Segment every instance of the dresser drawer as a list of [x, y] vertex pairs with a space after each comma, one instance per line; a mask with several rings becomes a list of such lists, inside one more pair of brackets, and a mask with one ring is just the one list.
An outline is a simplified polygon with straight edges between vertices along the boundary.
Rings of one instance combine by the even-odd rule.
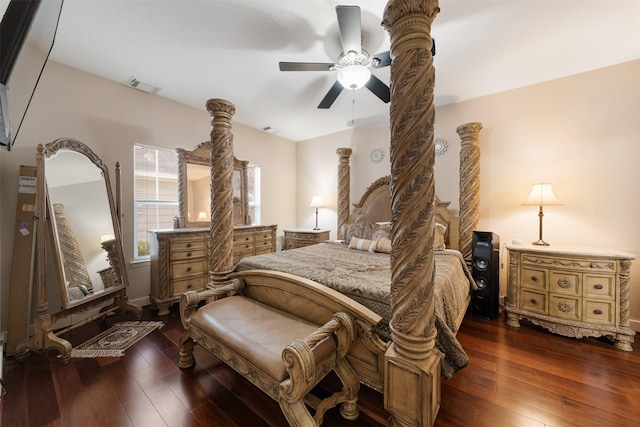
[[256, 241], [255, 246], [256, 253], [263, 253], [264, 251], [271, 252], [272, 250], [272, 242], [270, 238], [268, 239], [262, 240], [258, 240]]
[[256, 246], [268, 244], [270, 246], [272, 241], [272, 237], [271, 233], [260, 233], [255, 235], [255, 240]]
[[234, 246], [239, 245], [237, 246], [244, 245], [253, 245], [254, 239], [254, 238], [253, 234], [243, 233], [234, 233], [233, 238], [233, 244]]
[[584, 296], [588, 297], [608, 299], [614, 299], [615, 280], [615, 276], [602, 276], [589, 274], [585, 276], [584, 283]]
[[548, 289], [546, 280], [547, 270], [545, 269], [537, 269], [526, 267], [521, 268], [521, 282], [522, 286], [542, 291]]
[[315, 242], [317, 240], [317, 236], [311, 233], [288, 232], [285, 232], [286, 238], [289, 239], [299, 241], [302, 243], [307, 243], [307, 244]]
[[290, 241], [292, 240], [287, 239], [285, 243], [285, 249], [287, 250], [299, 248], [307, 246], [311, 244], [313, 243], [307, 243], [296, 240]]
[[581, 274], [576, 272], [567, 272], [550, 270], [550, 292], [572, 295], [581, 295]]
[[261, 247], [256, 247], [256, 249], [255, 254], [257, 255], [273, 253], [273, 251], [271, 245], [267, 246]]
[[580, 301], [579, 297], [572, 297], [557, 295], [550, 295], [549, 311], [549, 315], [559, 318], [561, 318], [578, 321], [580, 320]]
[[173, 288], [174, 296], [179, 296], [183, 293], [190, 290], [203, 290], [208, 282], [208, 278], [205, 274], [201, 276], [195, 277], [188, 279], [179, 280], [173, 281]]
[[589, 300], [587, 298], [584, 302], [584, 314], [583, 319], [585, 322], [596, 323], [606, 325], [612, 325], [615, 323], [614, 312], [614, 306], [612, 301]]
[[174, 240], [170, 242], [171, 247], [171, 251], [181, 251], [204, 250], [205, 246], [205, 240], [185, 240], [179, 239], [181, 240]]
[[178, 279], [190, 276], [204, 274], [207, 270], [205, 260], [204, 258], [198, 260], [183, 262], [177, 262], [171, 263], [171, 277], [174, 279]]
[[199, 249], [192, 250], [186, 251], [171, 251], [170, 257], [171, 261], [178, 261], [194, 259], [203, 258], [205, 257], [205, 251], [203, 247]]
[[546, 302], [547, 294], [539, 292], [533, 292], [522, 288], [520, 298], [520, 307], [527, 310], [543, 314], [546, 314]]

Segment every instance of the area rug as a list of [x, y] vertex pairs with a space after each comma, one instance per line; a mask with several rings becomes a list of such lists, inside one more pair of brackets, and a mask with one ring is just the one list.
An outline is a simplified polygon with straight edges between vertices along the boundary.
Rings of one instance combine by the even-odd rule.
[[70, 357], [75, 358], [117, 357], [124, 356], [125, 350], [157, 328], [161, 328], [165, 322], [158, 322], [150, 321], [140, 322], [136, 321], [134, 322], [122, 322], [114, 324], [112, 327], [95, 337], [72, 349]]

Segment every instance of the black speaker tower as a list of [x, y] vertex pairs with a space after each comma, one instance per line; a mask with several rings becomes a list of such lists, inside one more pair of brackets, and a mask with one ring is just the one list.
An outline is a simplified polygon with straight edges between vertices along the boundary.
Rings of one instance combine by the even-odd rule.
[[497, 234], [490, 232], [474, 231], [472, 238], [472, 275], [479, 289], [473, 292], [471, 304], [472, 308], [472, 314], [490, 320], [497, 316], [499, 312], [499, 263], [500, 239]]

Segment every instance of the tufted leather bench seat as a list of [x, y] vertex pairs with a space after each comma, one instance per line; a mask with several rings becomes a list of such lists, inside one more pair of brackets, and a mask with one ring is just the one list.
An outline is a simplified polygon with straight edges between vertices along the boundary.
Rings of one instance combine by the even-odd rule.
[[[355, 322], [346, 312], [335, 312], [327, 319], [326, 307], [320, 310], [314, 309], [314, 303], [324, 305], [322, 299], [334, 297], [331, 290], [300, 278], [301, 282], [284, 273], [254, 271], [233, 274], [233, 279], [220, 286], [201, 292], [189, 291], [181, 297], [181, 314], [185, 331], [180, 348], [180, 368], [193, 367], [193, 343], [199, 343], [278, 402], [291, 426], [316, 426], [321, 424], [325, 411], [339, 404], [342, 416], [350, 421], [358, 417], [357, 394], [359, 389], [358, 378], [345, 357], [356, 337]], [[332, 370], [336, 372], [343, 385], [341, 390], [322, 400], [309, 395], [310, 390]], [[315, 415], [311, 417], [304, 400], [315, 409]], [[202, 299], [208, 300], [207, 304], [197, 308]]]

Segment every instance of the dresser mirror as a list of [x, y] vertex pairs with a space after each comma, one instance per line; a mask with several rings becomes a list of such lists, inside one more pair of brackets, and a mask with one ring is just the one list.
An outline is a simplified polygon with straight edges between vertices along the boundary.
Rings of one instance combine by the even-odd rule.
[[[210, 168], [210, 140], [200, 144], [193, 150], [176, 149], [178, 156], [178, 186], [179, 208], [179, 227], [210, 227], [211, 196], [210, 183], [211, 179]], [[251, 221], [248, 214], [248, 198], [247, 175], [248, 162], [239, 160], [234, 157], [233, 182], [233, 225], [250, 225]]]
[[124, 266], [119, 220], [111, 189], [108, 170], [102, 161], [83, 143], [69, 139], [60, 139], [44, 146], [44, 176], [48, 192], [47, 202], [50, 237], [52, 242], [54, 259], [57, 268], [62, 307], [68, 309], [102, 298], [122, 290], [129, 284]]

